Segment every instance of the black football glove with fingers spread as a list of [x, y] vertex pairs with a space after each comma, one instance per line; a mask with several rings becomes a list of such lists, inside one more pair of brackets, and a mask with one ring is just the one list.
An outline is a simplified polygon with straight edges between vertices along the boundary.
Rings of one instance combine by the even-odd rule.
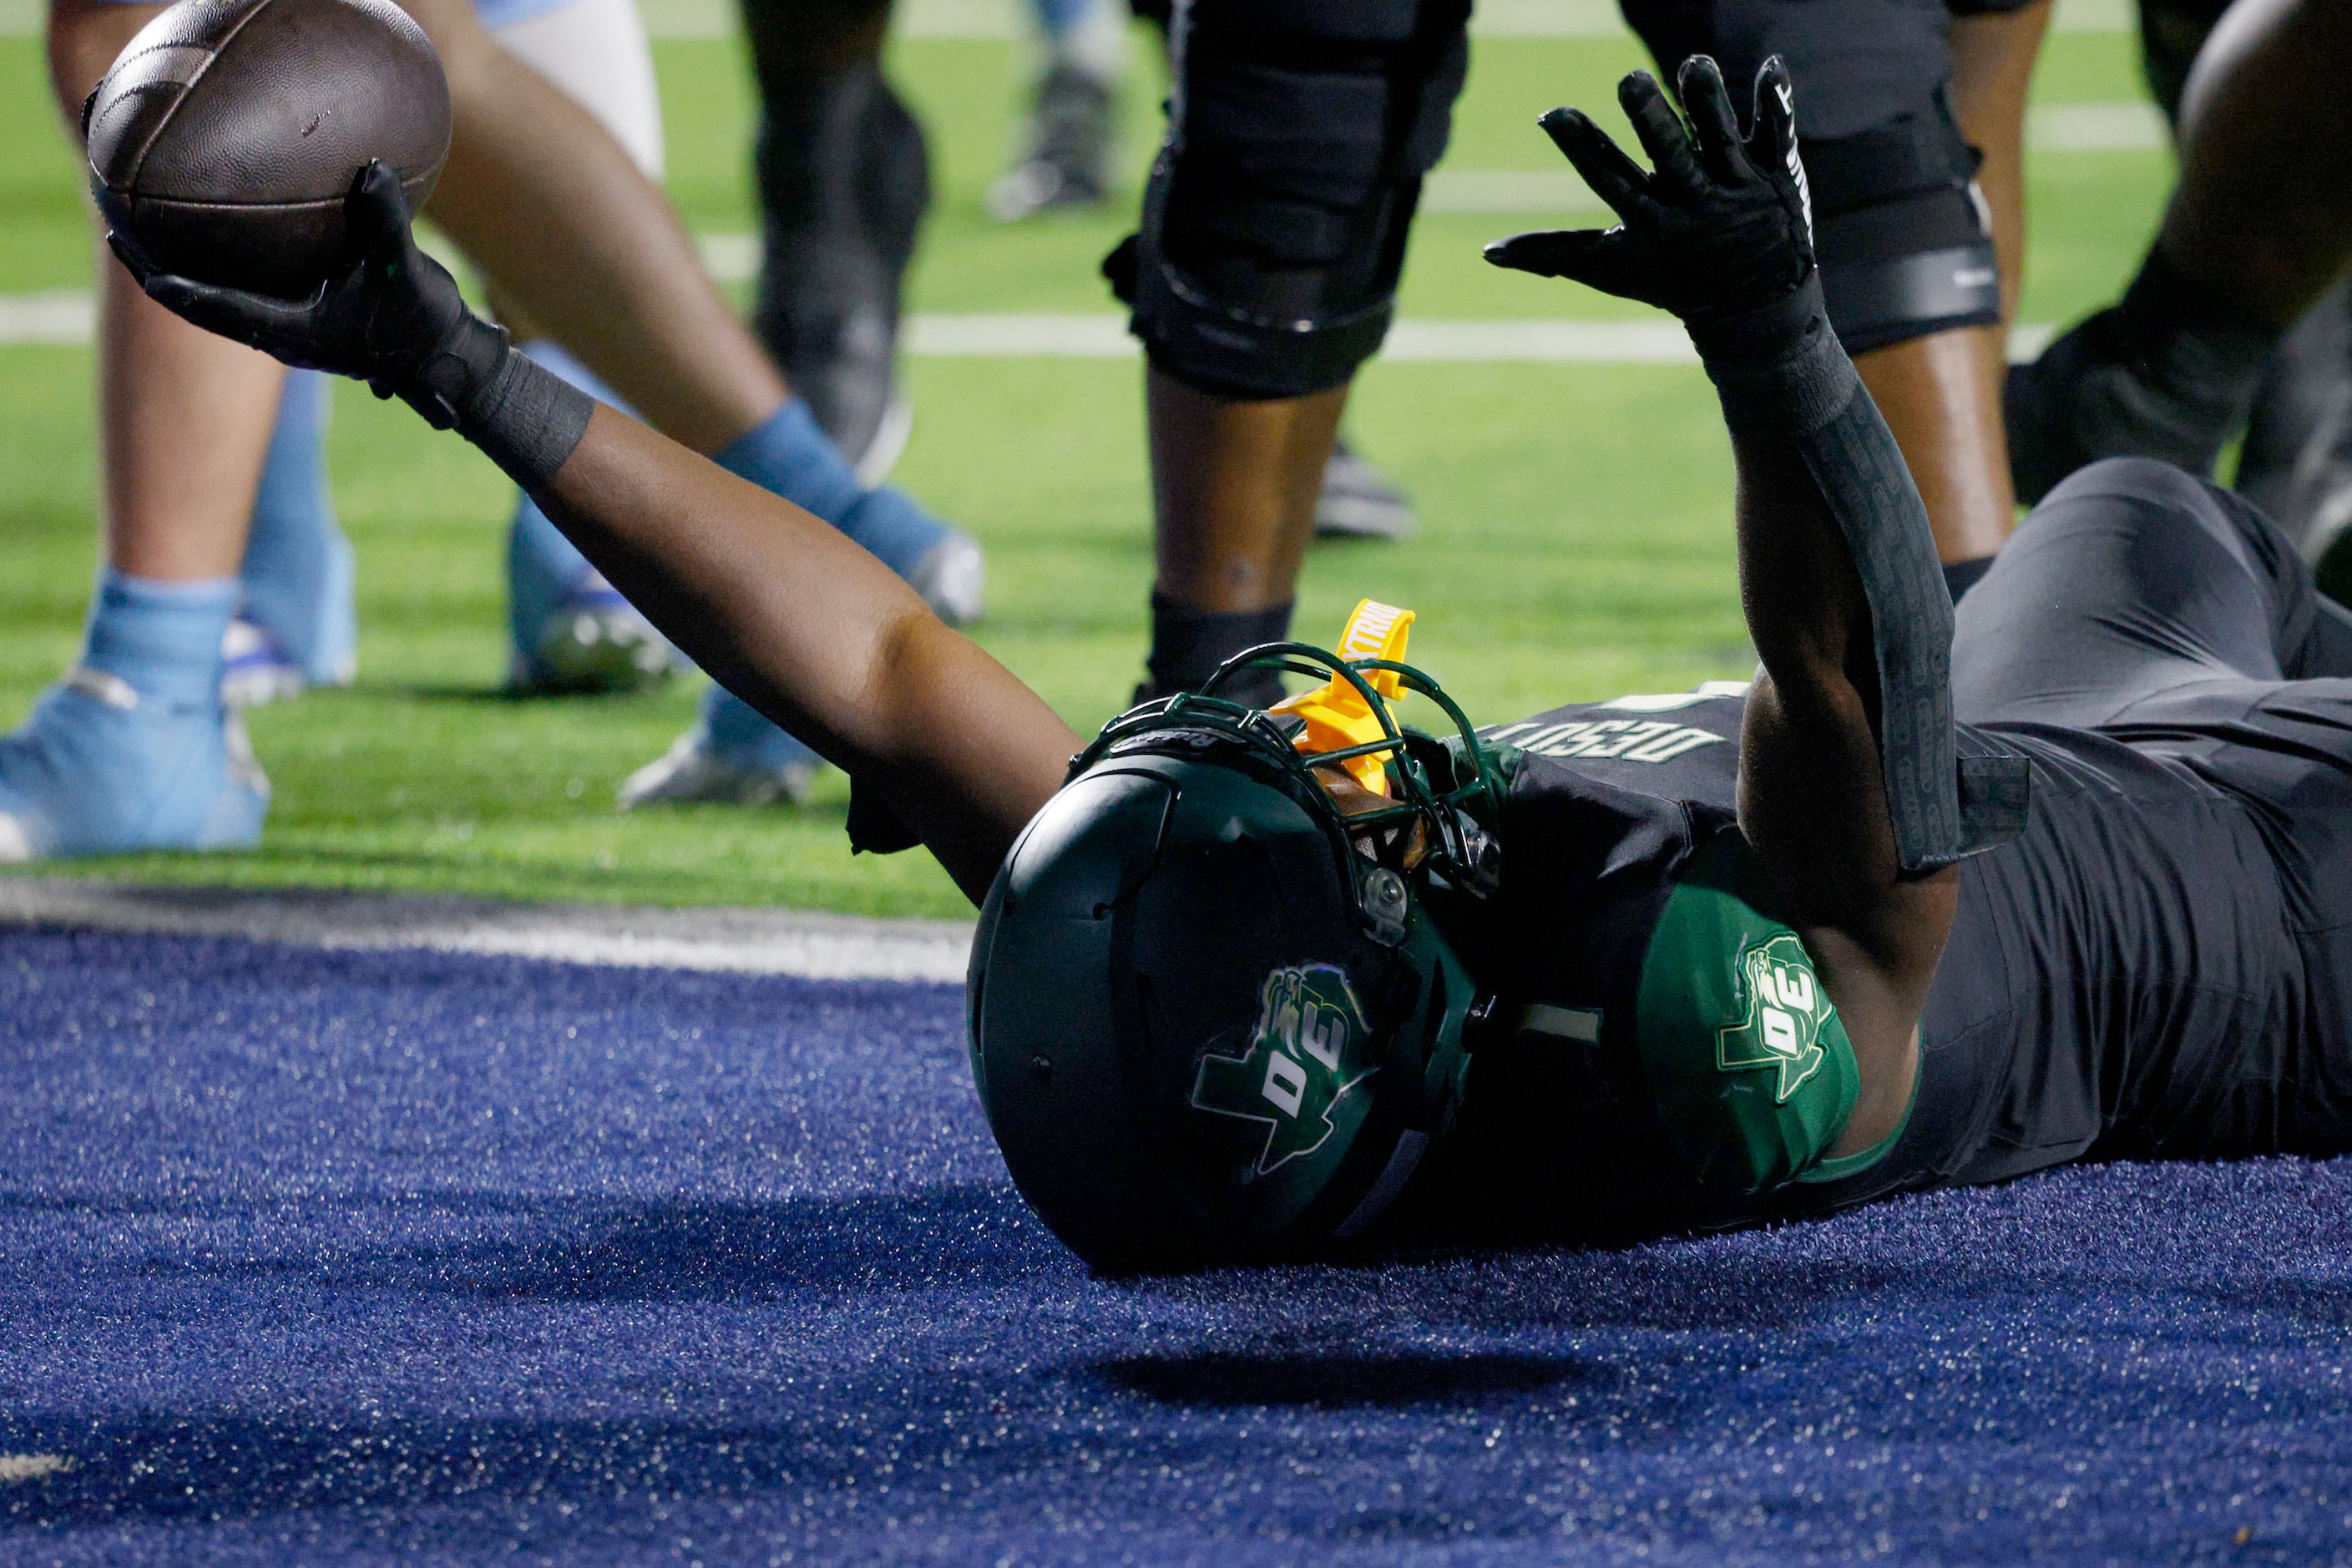
[[415, 246], [394, 171], [373, 162], [356, 176], [345, 205], [352, 260], [304, 300], [290, 300], [200, 282], [159, 271], [128, 233], [110, 228], [108, 242], [150, 297], [194, 324], [263, 352], [295, 368], [322, 370], [366, 381], [379, 397], [400, 396], [438, 429], [455, 429], [478, 445], [530, 492], [541, 489], [576, 446], [593, 406], [590, 399], [514, 351], [504, 330], [473, 314], [449, 272]]
[[1959, 754], [1948, 677], [1953, 616], [1926, 511], [1898, 447], [1828, 324], [1813, 256], [1807, 188], [1796, 151], [1792, 89], [1780, 58], [1768, 59], [1756, 79], [1752, 130], [1743, 138], [1716, 63], [1700, 56], [1685, 62], [1677, 85], [1690, 118], [1687, 130], [1652, 77], [1636, 71], [1621, 82], [1620, 100], [1654, 167], [1645, 173], [1582, 113], [1563, 108], [1543, 117], [1543, 128], [1622, 221], [1614, 229], [1524, 234], [1486, 248], [1496, 265], [1579, 280], [1605, 292], [1662, 307], [1682, 319], [1717, 391], [1733, 435], [1789, 445], [1798, 453], [1848, 547], [1869, 605], [1878, 691], [1877, 741], [1898, 862], [1906, 875], [1923, 875], [1992, 847], [2021, 830], [2030, 801], [2027, 760], [2011, 755]]
[[1797, 152], [1792, 93], [1786, 68], [1777, 56], [1766, 61], [1755, 79], [1751, 130], [1742, 136], [1727, 89], [1714, 60], [1701, 55], [1684, 62], [1677, 87], [1690, 117], [1687, 127], [1653, 76], [1632, 72], [1620, 84], [1619, 100], [1654, 167], [1645, 172], [1587, 116], [1571, 107], [1553, 110], [1539, 123], [1594, 192], [1618, 214], [1620, 225], [1606, 230], [1560, 230], [1524, 234], [1493, 243], [1484, 254], [1495, 265], [1581, 282], [1609, 294], [1664, 308], [1685, 322], [1703, 354], [1772, 353], [1822, 318], [1811, 232], [1809, 194]]

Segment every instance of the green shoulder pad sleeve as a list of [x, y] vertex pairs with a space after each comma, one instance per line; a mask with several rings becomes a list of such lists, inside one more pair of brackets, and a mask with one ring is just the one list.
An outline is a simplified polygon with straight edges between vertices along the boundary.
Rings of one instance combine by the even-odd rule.
[[1703, 1184], [1752, 1193], [1788, 1184], [1817, 1166], [1838, 1138], [1857, 1100], [1858, 1070], [1849, 1037], [1795, 930], [1760, 911], [1776, 903], [1768, 872], [1737, 829], [1726, 828], [1700, 846], [1667, 900], [1644, 956], [1638, 996], [1635, 1044], [1667, 1136]]

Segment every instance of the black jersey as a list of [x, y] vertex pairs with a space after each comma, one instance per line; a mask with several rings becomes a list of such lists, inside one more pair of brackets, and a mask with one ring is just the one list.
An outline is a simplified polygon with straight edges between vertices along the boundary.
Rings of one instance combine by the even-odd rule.
[[2119, 459], [2089, 468], [2052, 492], [1959, 606], [1951, 669], [1964, 750], [2022, 752], [2031, 762], [2031, 814], [2020, 837], [1959, 865], [1958, 912], [1924, 1012], [1918, 1094], [1899, 1140], [1868, 1168], [1829, 1182], [1766, 1181], [1740, 1193], [1699, 1181], [1627, 1029], [1657, 915], [1731, 825], [1743, 688], [1570, 707], [1489, 732], [1521, 752], [1500, 826], [1502, 890], [1482, 907], [1450, 906], [1441, 918], [1499, 1002], [1476, 1047], [1462, 1122], [1414, 1208], [1454, 1236], [1488, 1220], [1512, 1232], [1590, 1236], [1801, 1215], [1907, 1189], [2000, 1180], [2074, 1159], [2352, 1153], [2352, 614], [2316, 595], [2293, 545], [2240, 499], [2157, 463]]
[[[1448, 931], [1497, 1003], [1475, 1055], [1467, 1101], [1447, 1165], [1423, 1195], [1517, 1229], [1591, 1237], [1815, 1212], [1905, 1189], [1999, 1180], [2088, 1154], [2220, 1155], [2340, 1143], [2340, 1116], [2293, 1136], [2289, 1110], [2313, 1016], [2306, 966], [2263, 830], [2244, 797], [2170, 749], [2044, 723], [1992, 723], [1964, 736], [1969, 751], [2023, 752], [2032, 763], [2032, 813], [2017, 839], [1960, 864], [1958, 913], [1922, 1018], [1923, 1061], [1914, 1109], [1892, 1149], [1852, 1171], [1700, 1168], [1687, 1118], [1642, 1039], [1668, 905], [1694, 879], [1721, 885], [1726, 851], [1752, 859], [1733, 821], [1743, 685], [1719, 684], [1690, 693], [1571, 706], [1484, 732], [1507, 752], [1511, 785], [1498, 826], [1503, 885], [1486, 906], [1448, 911]], [[1684, 982], [1727, 998], [1727, 1026], [1748, 1008], [1737, 942], [1672, 955]], [[1751, 870], [1735, 878], [1738, 894], [1772, 920], [1769, 880]], [[1707, 1061], [1702, 1038], [1690, 1071], [1729, 1070], [1738, 1059]]]

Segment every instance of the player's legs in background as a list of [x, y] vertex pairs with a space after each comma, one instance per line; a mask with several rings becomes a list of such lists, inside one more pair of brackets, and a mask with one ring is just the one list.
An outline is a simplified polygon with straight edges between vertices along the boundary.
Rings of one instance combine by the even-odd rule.
[[[528, 496], [519, 492], [507, 550], [511, 689], [523, 692], [593, 692], [628, 689], [662, 681], [686, 663], [648, 621], [605, 581]], [[661, 107], [649, 42], [634, 0], [564, 0], [551, 7], [502, 0], [487, 0], [476, 11], [503, 49], [520, 58], [595, 119], [649, 180], [659, 182], [666, 163]], [[593, 395], [626, 410], [625, 401], [556, 343], [521, 308], [498, 301], [499, 313], [525, 353]]]
[[[222, 642], [240, 596], [237, 574], [284, 374], [274, 361], [192, 328], [150, 302], [99, 245], [99, 424], [105, 560], [78, 665], [40, 699], [22, 727], [0, 742], [0, 858], [251, 842], [266, 810], [267, 786], [245, 752], [241, 730], [221, 707]], [[69, 128], [77, 128], [80, 103], [121, 47], [161, 7], [59, 0], [48, 14], [48, 57], [57, 103]]]
[[[977, 611], [981, 559], [975, 542], [938, 521], [901, 490], [863, 486], [704, 273], [677, 213], [614, 139], [569, 97], [493, 41], [464, 0], [414, 0], [410, 6], [439, 49], [451, 83], [456, 138], [431, 210], [507, 302], [637, 407], [656, 427], [829, 521], [902, 574], [950, 619]], [[717, 691], [701, 721], [665, 756], [624, 784], [623, 805], [673, 799], [767, 800], [803, 789], [816, 765], [812, 752], [755, 716], [729, 723], [739, 703]]]
[[331, 405], [331, 378], [316, 372], [288, 372], [284, 378], [275, 421], [252, 506], [246, 548], [240, 565], [241, 603], [225, 646], [224, 696], [234, 706], [252, 706], [297, 695], [311, 687], [349, 685], [356, 676], [355, 556], [337, 520], [328, 483], [324, 445]]
[[1030, 0], [1043, 57], [1017, 160], [988, 190], [986, 208], [999, 221], [1014, 222], [1044, 211], [1097, 207], [1110, 199], [1113, 177], [1112, 155], [1116, 99], [1125, 72], [1128, 11], [1123, 0]]
[[666, 198], [586, 110], [491, 40], [465, 0], [412, 0], [408, 7], [430, 35], [449, 79], [455, 125], [450, 157], [428, 210], [508, 300], [618, 388], [656, 427], [700, 453], [716, 456], [765, 422], [788, 398], [784, 384], [701, 270], [683, 226]]
[[[1990, 519], [2014, 517], [2015, 499], [2010, 485], [2005, 434], [2000, 419], [2000, 396], [2008, 362], [2008, 332], [2014, 321], [2021, 286], [2025, 236], [2024, 114], [2033, 66], [2050, 19], [2053, 0], [2031, 0], [2022, 5], [1955, 15], [1948, 42], [1954, 70], [1948, 89], [1954, 116], [1965, 139], [1980, 155], [1976, 184], [1990, 216], [2000, 281], [2000, 321], [1964, 330], [1978, 352], [1979, 368], [1960, 385], [1944, 412], [1951, 433], [1941, 443], [1946, 515], [1968, 519], [1972, 534], [1991, 537]], [[1988, 558], [1957, 558], [1947, 552], [1947, 578], [1957, 595], [1983, 573]], [[1916, 340], [1922, 344], [1948, 344], [1964, 334], [1949, 332]], [[1892, 362], [1882, 379], [1895, 379]]]
[[[1999, 549], [2014, 518], [2000, 420], [2003, 300], [1990, 213], [1978, 186], [1979, 135], [1991, 140], [1989, 160], [2013, 195], [2022, 93], [2047, 5], [1979, 5], [1958, 25], [1941, 6], [1911, 0], [1721, 0], [1710, 9], [1659, 0], [1623, 0], [1623, 12], [1672, 82], [1683, 59], [1696, 52], [1715, 55], [1729, 80], [1748, 81], [1764, 58], [1777, 52], [1790, 66], [1812, 203], [1817, 250], [1831, 320], [1885, 417], [1923, 493], [1942, 559], [1949, 565], [1980, 560]], [[1954, 58], [1965, 49], [1965, 77]]]
[[[2012, 8], [1956, 14], [1948, 41], [1954, 66], [1949, 92], [1955, 117], [1966, 139], [1982, 156], [1977, 173], [1978, 187], [1992, 217], [1992, 235], [2000, 268], [2004, 325], [2013, 322], [2021, 284], [2025, 237], [2023, 118], [2032, 71], [2052, 14], [2052, 0], [2031, 0]], [[1996, 367], [2006, 367], [2006, 342], [1988, 329], [1982, 341], [1999, 353]]]
[[[1410, 497], [1353, 446], [1344, 427], [1336, 439], [1315, 500], [1312, 532], [1319, 539], [1400, 541], [1416, 533], [1419, 521]], [[1173, 0], [1128, 0], [1127, 8], [1134, 16], [1153, 26], [1164, 42], [1173, 14]]]
[[[1385, 334], [1422, 177], [1443, 153], [1467, 61], [1462, 0], [1403, 0], [1352, 10], [1298, 1], [1190, 0], [1173, 12], [1170, 130], [1145, 195], [1141, 231], [1106, 265], [1146, 348], [1157, 559], [1146, 696], [1195, 687], [1232, 653], [1286, 636], [1300, 562], [1316, 525], [1349, 383]], [[1281, 684], [1269, 672], [1229, 690], [1254, 702], [1278, 699]], [[1295, 133], [1300, 123], [1324, 128], [1314, 142]]]
[[[1141, 697], [1196, 689], [1228, 657], [1246, 647], [1286, 638], [1297, 577], [1313, 529], [1316, 501], [1348, 392], [1345, 384], [1296, 399], [1235, 399], [1191, 386], [1155, 365], [1147, 372], [1147, 407], [1156, 524], [1151, 645]], [[1261, 704], [1280, 699], [1279, 684], [1271, 674], [1255, 672], [1227, 689], [1232, 696]]]
[[2156, 242], [2122, 302], [2069, 331], [2033, 364], [2011, 371], [2006, 403], [2019, 492], [2036, 496], [2075, 467], [2101, 455], [2129, 453], [2156, 457], [2203, 475], [2246, 416], [2265, 365], [2285, 328], [2304, 315], [2337, 279], [2352, 252], [2352, 167], [2310, 152], [2352, 138], [2352, 100], [2341, 89], [2352, 63], [2352, 13], [2324, 0], [2238, 0], [2207, 39], [2185, 81], [2178, 120], [2182, 171]]
[[877, 482], [893, 468], [908, 437], [912, 413], [897, 387], [895, 369], [901, 288], [930, 198], [929, 155], [922, 129], [882, 71], [881, 54], [889, 18], [889, 0], [743, 0], [743, 16], [762, 106], [755, 157], [764, 244], [754, 321], [761, 339], [824, 427], [868, 482]]

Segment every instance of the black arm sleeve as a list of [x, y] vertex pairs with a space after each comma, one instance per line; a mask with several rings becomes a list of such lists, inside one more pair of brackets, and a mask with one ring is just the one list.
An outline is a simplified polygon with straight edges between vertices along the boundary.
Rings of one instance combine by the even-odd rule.
[[1925, 508], [1892, 435], [1826, 321], [1816, 276], [1781, 301], [1730, 321], [1692, 325], [1692, 337], [1717, 388], [1728, 427], [1739, 435], [1793, 443], [1848, 545], [1868, 602], [1880, 695], [1879, 746], [1884, 780], [1900, 865], [1906, 875], [1923, 875], [2001, 843], [2022, 829], [2027, 810], [2028, 764], [2022, 757], [1958, 755], [1948, 665], [1955, 620]]
[[378, 394], [397, 393], [438, 429], [454, 428], [498, 464], [527, 494], [537, 495], [550, 482], [584, 435], [595, 404], [590, 396], [513, 348], [504, 329], [483, 321], [461, 308], [440, 344], [411, 373], [396, 381], [377, 384]]

